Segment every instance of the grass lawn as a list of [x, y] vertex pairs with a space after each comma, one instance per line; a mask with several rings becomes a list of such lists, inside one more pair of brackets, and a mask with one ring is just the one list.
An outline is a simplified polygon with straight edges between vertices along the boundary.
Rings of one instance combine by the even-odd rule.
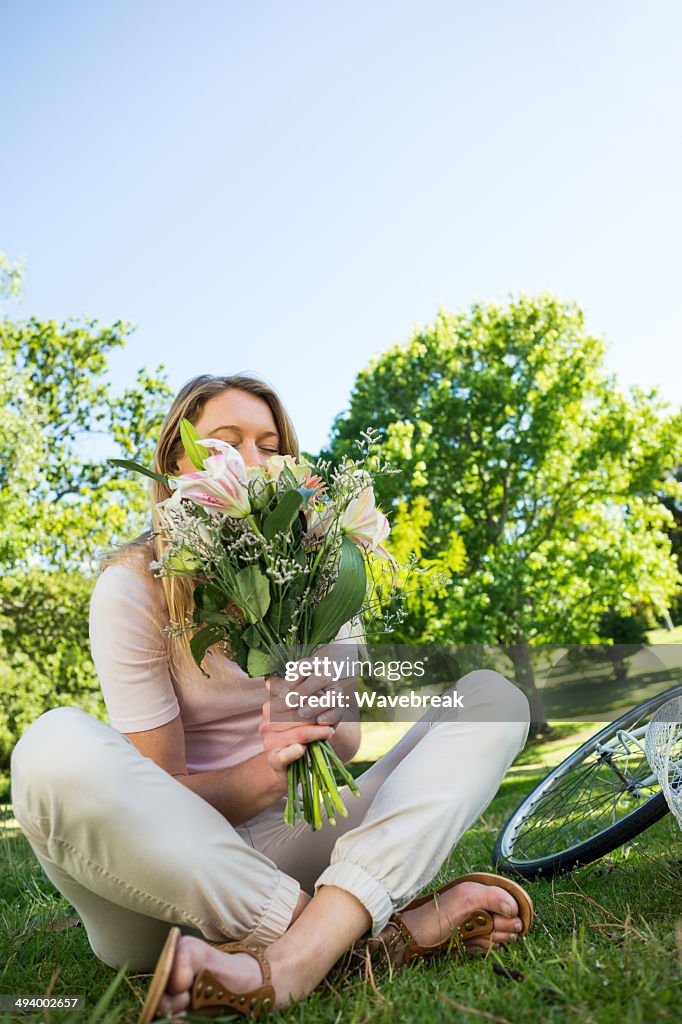
[[[682, 1008], [682, 834], [670, 814], [630, 844], [597, 863], [557, 881], [528, 884], [538, 912], [535, 926], [528, 939], [517, 948], [476, 961], [443, 960], [408, 970], [397, 976], [347, 979], [337, 968], [306, 1002], [273, 1016], [273, 1021], [312, 1024], [376, 1021], [382, 1024], [433, 1022], [564, 1022], [679, 1022]], [[95, 960], [82, 927], [55, 928], [74, 911], [45, 878], [13, 821], [10, 806], [3, 806], [0, 839], [0, 911], [3, 925], [0, 940], [0, 993], [85, 995], [86, 1013], [4, 1014], [1, 1020], [125, 1024], [136, 1021], [147, 986], [147, 977], [108, 969]], [[440, 882], [465, 871], [490, 869], [490, 853], [498, 828], [530, 786], [577, 744], [578, 738], [594, 729], [563, 726], [554, 741], [529, 747], [521, 754], [484, 817], [463, 839], [436, 880]], [[382, 738], [375, 733], [360, 751], [363, 761], [376, 753]], [[95, 1006], [104, 995], [106, 1005]]]

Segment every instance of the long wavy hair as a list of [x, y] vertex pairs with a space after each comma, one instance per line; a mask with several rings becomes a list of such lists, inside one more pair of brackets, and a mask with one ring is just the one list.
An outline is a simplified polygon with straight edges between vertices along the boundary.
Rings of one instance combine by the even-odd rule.
[[[294, 427], [281, 399], [272, 387], [259, 378], [248, 374], [217, 376], [205, 374], [192, 378], [178, 392], [161, 427], [153, 462], [153, 470], [169, 476], [177, 473], [179, 461], [184, 453], [180, 432], [181, 419], [187, 419], [195, 426], [206, 404], [211, 398], [230, 390], [240, 390], [256, 396], [266, 402], [272, 413], [280, 439], [280, 453], [299, 457], [299, 445]], [[149, 562], [161, 560], [162, 542], [157, 534], [159, 526], [156, 504], [171, 496], [171, 491], [163, 482], [152, 480], [150, 489], [151, 509], [151, 525], [136, 538], [103, 555], [99, 563], [99, 572], [114, 564], [126, 565], [154, 582], [153, 590], [159, 602], [163, 594], [169, 620], [184, 626], [192, 612], [194, 583], [188, 577], [169, 575], [158, 579], [154, 577]], [[170, 645], [169, 651], [174, 663], [179, 667], [186, 658], [191, 658], [188, 633], [185, 633]]]

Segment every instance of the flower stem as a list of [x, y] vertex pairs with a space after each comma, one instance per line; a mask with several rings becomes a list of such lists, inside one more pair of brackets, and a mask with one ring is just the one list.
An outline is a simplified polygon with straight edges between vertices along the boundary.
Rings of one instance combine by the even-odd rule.
[[319, 741], [310, 745], [313, 749], [312, 753], [321, 776], [323, 778], [325, 787], [329, 794], [331, 800], [337, 810], [343, 817], [347, 817], [348, 813], [339, 793], [336, 783], [325, 756], [324, 747], [324, 741]]
[[344, 783], [348, 785], [351, 791], [355, 795], [360, 795], [360, 790], [354, 778], [333, 749], [330, 744], [326, 743], [323, 749], [324, 754], [326, 758], [330, 773], [333, 775], [333, 770], [336, 769], [341, 776]]
[[312, 826], [315, 831], [322, 827], [322, 820], [320, 806], [320, 783], [318, 775], [313, 762], [311, 775], [312, 779], [312, 805], [313, 817]]

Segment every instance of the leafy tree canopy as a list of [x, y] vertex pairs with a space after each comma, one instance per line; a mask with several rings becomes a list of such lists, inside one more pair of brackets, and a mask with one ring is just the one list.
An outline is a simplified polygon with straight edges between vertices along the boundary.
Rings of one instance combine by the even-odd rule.
[[[0, 321], [0, 389], [5, 389], [5, 415], [2, 445], [7, 449], [9, 471], [0, 481], [0, 503], [16, 508], [10, 528], [17, 538], [21, 535], [23, 518], [26, 536], [30, 532], [33, 564], [69, 569], [93, 567], [96, 552], [132, 535], [144, 526], [149, 519], [147, 487], [142, 481], [109, 465], [102, 456], [102, 437], [114, 442], [116, 450], [107, 453], [144, 462], [151, 460], [155, 436], [171, 394], [159, 367], [156, 371], [139, 370], [135, 383], [116, 396], [107, 377], [107, 360], [112, 351], [124, 345], [131, 328], [120, 321], [106, 328], [93, 321], [72, 321], [61, 325], [32, 318], [21, 322]], [[6, 559], [18, 554], [5, 545]]]
[[472, 643], [595, 642], [606, 612], [626, 614], [645, 603], [661, 614], [681, 582], [666, 532], [671, 516], [659, 495], [680, 496], [682, 490], [672, 474], [682, 452], [682, 414], [673, 414], [651, 394], [635, 388], [626, 396], [603, 370], [604, 343], [586, 331], [581, 310], [548, 294], [515, 297], [506, 304], [481, 303], [462, 313], [439, 312], [435, 323], [379, 355], [358, 375], [347, 411], [336, 419], [327, 456], [335, 460], [350, 452], [360, 431], [372, 425], [384, 434], [378, 456], [389, 459], [402, 472], [377, 480], [378, 498], [394, 514], [396, 547], [415, 546], [421, 556], [452, 565], [453, 584], [440, 594], [414, 600], [406, 639]]

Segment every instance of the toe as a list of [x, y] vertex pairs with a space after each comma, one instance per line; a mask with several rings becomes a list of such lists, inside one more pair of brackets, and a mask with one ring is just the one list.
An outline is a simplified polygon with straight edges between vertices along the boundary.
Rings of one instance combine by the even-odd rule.
[[466, 887], [466, 900], [475, 902], [476, 907], [486, 910], [494, 915], [498, 915], [507, 919], [513, 919], [519, 915], [519, 908], [515, 899], [505, 890], [497, 886], [489, 886], [475, 882], [463, 883]]
[[160, 1001], [158, 1011], [158, 1015], [165, 1017], [172, 1015], [175, 1016], [187, 1009], [190, 999], [188, 993], [183, 993], [175, 996], [164, 995]]
[[198, 939], [191, 937], [180, 937], [173, 965], [165, 991], [170, 995], [187, 994], [193, 982], [194, 976], [210, 948], [207, 944]]
[[486, 951], [491, 948], [498, 948], [510, 942], [516, 942], [518, 938], [518, 934], [502, 931], [495, 930], [489, 935], [469, 940], [464, 944], [468, 952], [473, 947]]
[[482, 938], [471, 940], [465, 943], [466, 952], [468, 956], [482, 956], [490, 951], [490, 949], [498, 949], [500, 944], [497, 942], [491, 942], [489, 938]]
[[509, 918], [495, 913], [493, 916], [494, 927], [495, 931], [507, 934], [515, 934], [521, 931], [523, 927], [520, 917]]

